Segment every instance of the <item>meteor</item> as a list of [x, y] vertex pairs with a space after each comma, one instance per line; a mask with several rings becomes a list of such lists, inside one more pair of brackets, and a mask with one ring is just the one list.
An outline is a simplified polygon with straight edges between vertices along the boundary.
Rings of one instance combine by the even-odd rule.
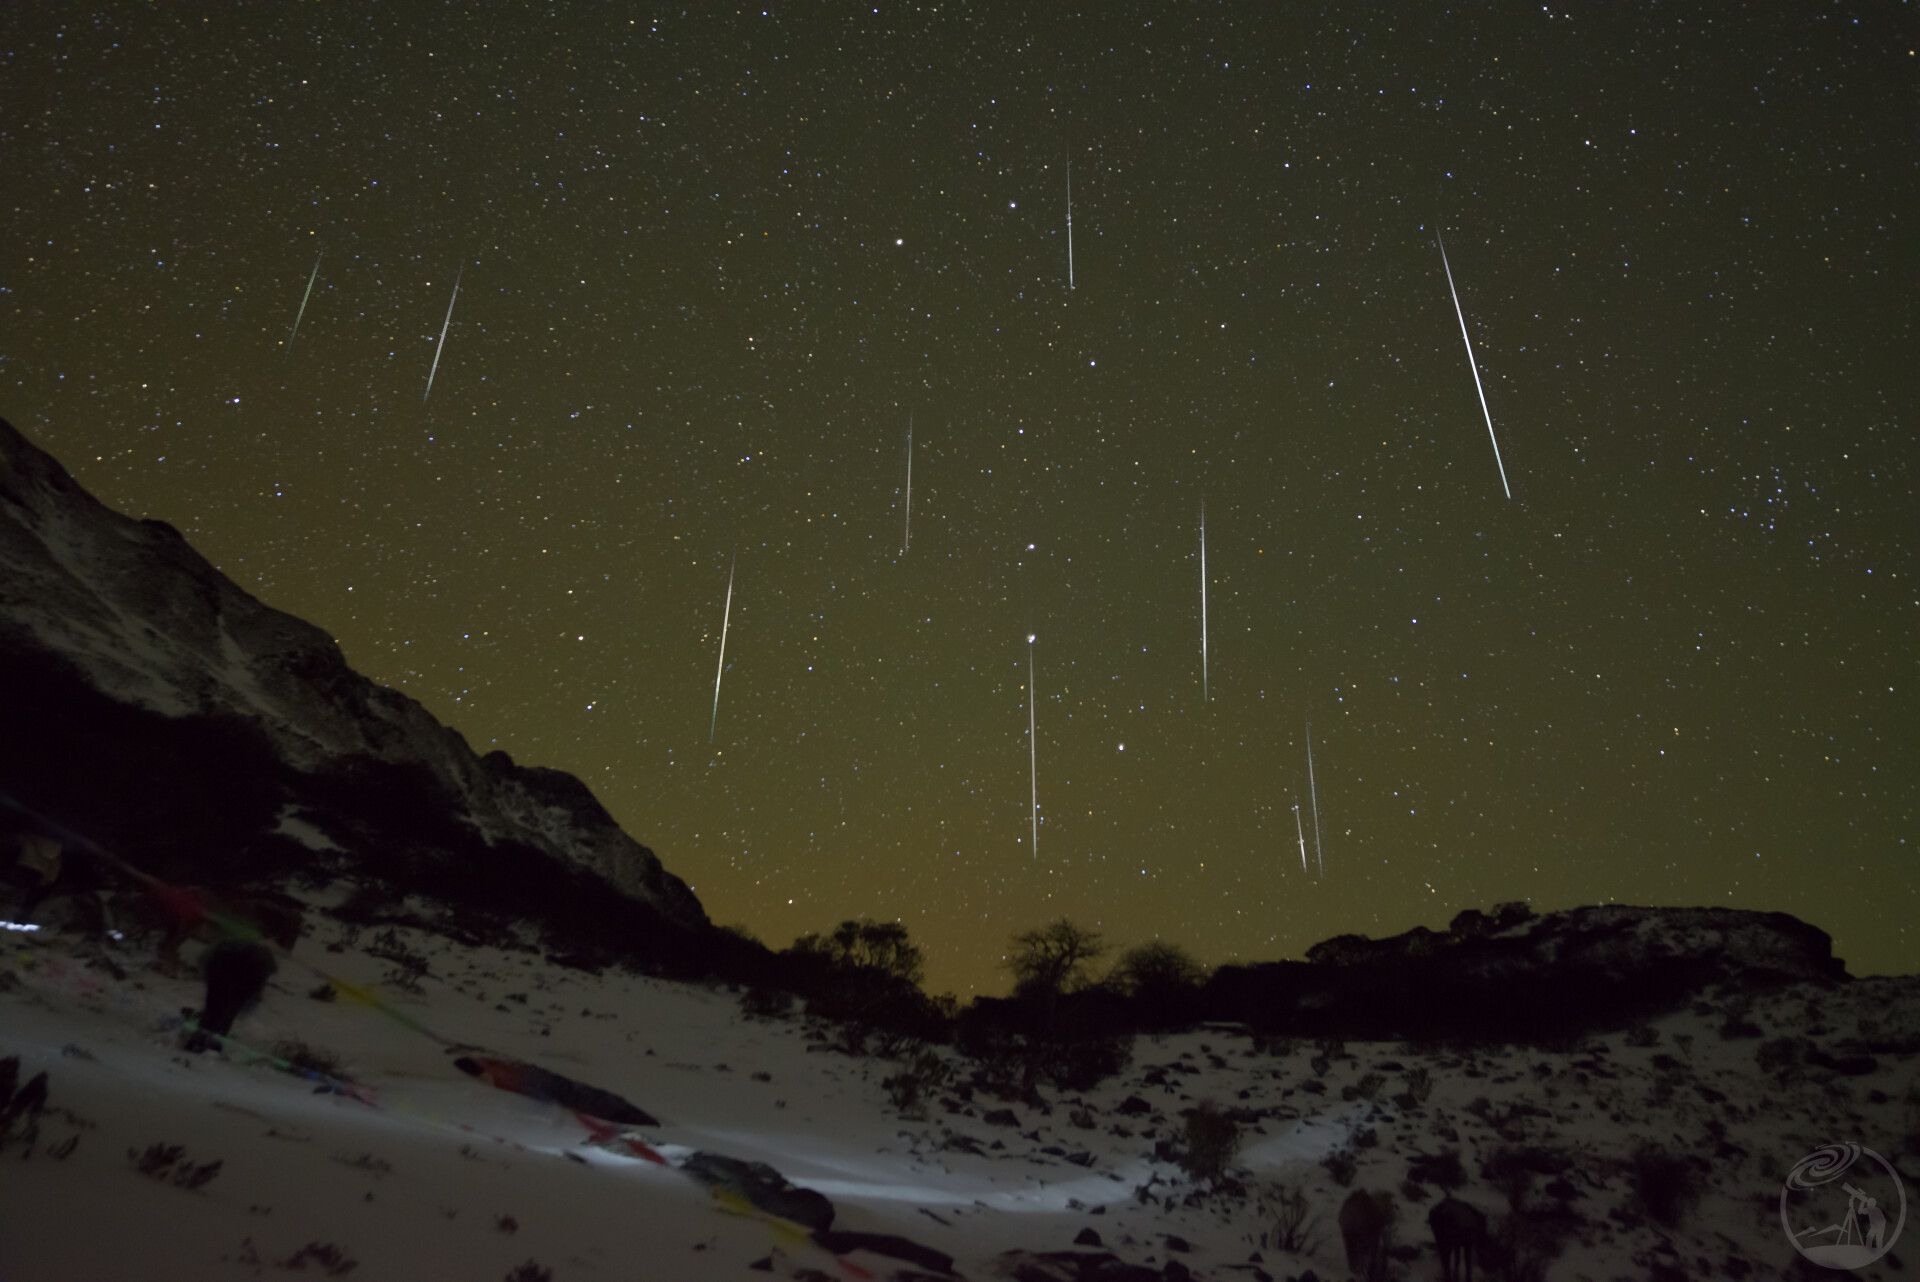
[[457, 272], [455, 283], [432, 365], [423, 398], [423, 405], [428, 401], [450, 322], [464, 268], [463, 264]]
[[[1296, 830], [1302, 862], [1303, 874], [1307, 873], [1307, 855], [1301, 816], [1301, 808], [1297, 805], [1297, 798], [1293, 809], [1296, 820]], [[1297, 775], [1295, 781], [1296, 797], [1297, 795]]]
[[1203, 690], [1203, 702], [1210, 702], [1208, 675], [1208, 632], [1206, 550], [1205, 529], [1205, 503], [1203, 497], [1200, 507], [1200, 525], [1199, 530], [1200, 548], [1202, 626]]
[[1071, 291], [1074, 287], [1074, 281], [1071, 200], [1071, 159], [1069, 155], [1066, 162], [1066, 224], [1069, 265], [1069, 287]]
[[911, 483], [912, 461], [913, 422], [910, 411], [908, 432], [907, 434], [905, 514], [905, 525], [902, 552], [903, 556], [910, 548], [911, 520]]
[[[1324, 880], [1324, 851], [1322, 845], [1320, 819], [1317, 804], [1317, 789], [1315, 782], [1312, 753], [1310, 717], [1306, 724], [1306, 736], [1307, 758], [1309, 769], [1310, 795], [1316, 832], [1315, 854], [1318, 865], [1320, 878]], [[1303, 871], [1304, 869], [1304, 845], [1303, 847]]]
[[726, 668], [724, 658], [725, 645], [730, 619], [731, 598], [734, 584], [734, 574], [737, 567], [737, 550], [736, 548], [730, 570], [723, 617], [723, 627], [720, 643], [713, 703], [713, 711], [710, 723], [710, 743], [713, 742], [717, 720], [717, 708], [720, 695], [721, 683]]
[[1436, 240], [1443, 258], [1443, 265], [1462, 330], [1470, 365], [1485, 418], [1506, 497], [1511, 500], [1511, 491], [1508, 484], [1481, 381], [1473, 355], [1467, 327], [1445, 254], [1443, 242], [1436, 227]]
[[1037, 861], [1037, 819], [1038, 815], [1037, 792], [1037, 748], [1034, 705], [1035, 693], [1033, 681], [1033, 647], [1036, 637], [1030, 633], [1028, 638], [1029, 648], [1029, 726], [1031, 807], [1033, 856]]
[[323, 249], [317, 257], [313, 268], [288, 341], [289, 347], [297, 336], [297, 332], [304, 315], [324, 252]]

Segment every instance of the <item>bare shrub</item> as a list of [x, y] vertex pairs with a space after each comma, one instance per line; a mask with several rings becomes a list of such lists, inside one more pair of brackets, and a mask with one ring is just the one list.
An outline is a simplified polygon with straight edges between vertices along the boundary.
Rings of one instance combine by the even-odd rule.
[[1295, 1254], [1304, 1253], [1308, 1248], [1307, 1234], [1311, 1224], [1304, 1190], [1284, 1184], [1275, 1184], [1261, 1188], [1258, 1195], [1263, 1214], [1272, 1227], [1263, 1234], [1264, 1240], [1277, 1250]]
[[1211, 1101], [1203, 1100], [1185, 1114], [1186, 1151], [1179, 1163], [1192, 1180], [1218, 1184], [1225, 1176], [1227, 1167], [1240, 1146], [1239, 1126]]
[[1347, 1148], [1334, 1151], [1320, 1163], [1339, 1186], [1346, 1187], [1351, 1184], [1357, 1170], [1357, 1160], [1353, 1152]]
[[1430, 1097], [1433, 1086], [1430, 1070], [1424, 1065], [1417, 1065], [1405, 1074], [1406, 1094], [1410, 1095], [1416, 1104], [1423, 1103]]
[[128, 1156], [139, 1173], [190, 1191], [198, 1191], [218, 1176], [223, 1166], [223, 1159], [197, 1165], [186, 1160], [184, 1146], [154, 1143], [143, 1152], [129, 1149]]
[[406, 991], [417, 994], [423, 991], [420, 982], [429, 972], [429, 962], [425, 955], [407, 946], [394, 928], [390, 927], [379, 932], [365, 951], [369, 955], [393, 963], [384, 978], [387, 983]]

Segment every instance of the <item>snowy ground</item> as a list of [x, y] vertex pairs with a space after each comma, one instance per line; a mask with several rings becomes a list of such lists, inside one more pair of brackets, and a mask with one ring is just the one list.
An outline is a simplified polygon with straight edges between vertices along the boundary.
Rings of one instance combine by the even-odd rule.
[[[1678, 1014], [1637, 1038], [1608, 1035], [1565, 1050], [1262, 1045], [1231, 1029], [1138, 1040], [1127, 1071], [1080, 1097], [1045, 1091], [1048, 1108], [942, 1091], [919, 1119], [901, 1116], [881, 1083], [898, 1065], [829, 1052], [802, 1020], [748, 1019], [729, 991], [555, 967], [533, 951], [459, 948], [441, 937], [402, 929], [388, 939], [428, 960], [415, 992], [389, 982], [393, 961], [368, 953], [377, 938], [315, 914], [310, 932], [236, 1034], [254, 1048], [295, 1041], [333, 1056], [369, 1099], [334, 1094], [237, 1052], [191, 1056], [178, 1050], [178, 1014], [199, 1002], [199, 985], [148, 969], [151, 952], [125, 947], [122, 979], [79, 961], [72, 937], [53, 932], [0, 936], [0, 1056], [19, 1056], [21, 1081], [45, 1070], [50, 1091], [37, 1136], [0, 1152], [0, 1282], [135, 1278], [199, 1282], [301, 1271], [362, 1279], [894, 1278], [920, 1267], [864, 1250], [836, 1258], [790, 1226], [726, 1202], [680, 1171], [589, 1147], [583, 1126], [559, 1108], [491, 1088], [453, 1069], [447, 1042], [530, 1062], [621, 1094], [662, 1120], [645, 1135], [672, 1161], [700, 1148], [765, 1163], [834, 1201], [837, 1228], [899, 1235], [949, 1256], [965, 1278], [1015, 1276], [1014, 1252], [1069, 1252], [1086, 1229], [1120, 1260], [1208, 1280], [1348, 1276], [1334, 1215], [1353, 1187], [1394, 1190], [1401, 1203], [1394, 1276], [1441, 1276], [1424, 1219], [1438, 1188], [1405, 1189], [1413, 1158], [1457, 1149], [1468, 1180], [1458, 1194], [1501, 1223], [1510, 1200], [1482, 1171], [1496, 1149], [1538, 1150], [1554, 1160], [1520, 1196], [1554, 1232], [1547, 1278], [1782, 1277], [1798, 1264], [1779, 1223], [1780, 1179], [1819, 1144], [1857, 1141], [1914, 1170], [1920, 1105], [1915, 1058], [1884, 1055], [1863, 1076], [1804, 1069], [1782, 1081], [1755, 1064], [1762, 1037], [1722, 1038], [1725, 1008]], [[1920, 1017], [1910, 979], [1773, 994], [1745, 1015], [1767, 1040], [1789, 1031], [1825, 1044]], [[1210, 1099], [1244, 1119], [1236, 1172], [1246, 1192], [1202, 1195], [1154, 1146], [1182, 1134], [1180, 1110]], [[1698, 1161], [1703, 1192], [1673, 1229], [1652, 1223], [1633, 1194], [1627, 1159], [1645, 1142]], [[1304, 1192], [1310, 1218], [1302, 1250], [1282, 1250], [1261, 1196], [1284, 1186]], [[389, 1010], [309, 996], [323, 981], [309, 966], [350, 984], [372, 984]], [[1903, 1243], [1860, 1277], [1910, 1277], [1920, 1240], [1910, 1212]], [[142, 1174], [137, 1160], [158, 1144], [183, 1150], [166, 1168]], [[1341, 1150], [1355, 1158], [1349, 1188], [1323, 1162]], [[985, 1114], [1009, 1107], [1016, 1124], [988, 1124]]]

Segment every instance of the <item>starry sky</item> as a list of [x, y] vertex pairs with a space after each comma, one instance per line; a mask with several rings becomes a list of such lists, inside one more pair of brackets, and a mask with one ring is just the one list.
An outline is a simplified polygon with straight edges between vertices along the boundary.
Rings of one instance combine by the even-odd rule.
[[1166, 938], [1209, 962], [1291, 957], [1336, 932], [1392, 933], [1498, 902], [1703, 904], [1790, 911], [1828, 930], [1856, 973], [1920, 970], [1914, 540], [1915, 23], [1908, 4], [1763, 5], [1728, 19], [1698, 6], [901, 5], [442, 5], [10, 6], [0, 16], [1, 411], [115, 507], [167, 520], [248, 591], [332, 631], [358, 669], [415, 697], [475, 745], [574, 772], [726, 922], [779, 946], [858, 914], [907, 923], [937, 991], [1002, 991], [1007, 936], [1063, 914], [1121, 944]]

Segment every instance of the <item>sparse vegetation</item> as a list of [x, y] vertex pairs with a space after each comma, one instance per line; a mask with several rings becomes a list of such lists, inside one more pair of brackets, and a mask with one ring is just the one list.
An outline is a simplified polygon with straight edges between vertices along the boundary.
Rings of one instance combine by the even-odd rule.
[[540, 1265], [534, 1259], [529, 1259], [509, 1272], [502, 1282], [552, 1282], [552, 1274], [550, 1270]]
[[344, 1075], [344, 1068], [338, 1056], [333, 1052], [316, 1047], [297, 1039], [284, 1039], [273, 1044], [270, 1048], [271, 1055], [301, 1070], [336, 1078]]
[[417, 994], [423, 991], [420, 981], [429, 974], [429, 963], [425, 955], [409, 947], [394, 928], [390, 927], [379, 932], [365, 951], [369, 955], [392, 963], [384, 977], [384, 981], [402, 990]]
[[344, 1276], [358, 1267], [358, 1262], [347, 1255], [343, 1249], [330, 1243], [313, 1242], [309, 1243], [282, 1263], [280, 1267], [289, 1271], [303, 1271], [311, 1264], [327, 1275], [333, 1277]]
[[139, 1173], [190, 1191], [202, 1189], [218, 1176], [223, 1166], [223, 1159], [197, 1164], [186, 1161], [184, 1146], [155, 1143], [143, 1151], [128, 1149], [128, 1156]]

